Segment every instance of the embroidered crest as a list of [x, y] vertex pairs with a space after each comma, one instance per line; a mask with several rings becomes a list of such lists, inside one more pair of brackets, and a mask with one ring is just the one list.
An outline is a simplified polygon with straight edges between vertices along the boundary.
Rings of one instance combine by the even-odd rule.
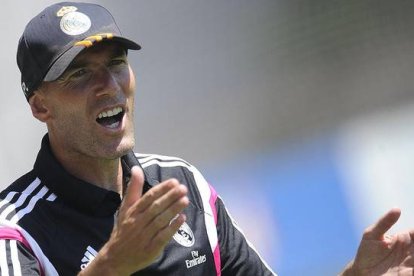
[[186, 247], [190, 247], [194, 245], [195, 241], [195, 238], [193, 233], [191, 229], [186, 222], [184, 222], [173, 236], [174, 240], [181, 245]]
[[62, 17], [60, 23], [60, 27], [63, 32], [69, 35], [79, 35], [84, 33], [90, 29], [91, 25], [91, 21], [89, 17], [85, 14], [77, 11], [77, 7], [69, 6], [67, 7], [63, 7], [57, 12], [57, 16]]

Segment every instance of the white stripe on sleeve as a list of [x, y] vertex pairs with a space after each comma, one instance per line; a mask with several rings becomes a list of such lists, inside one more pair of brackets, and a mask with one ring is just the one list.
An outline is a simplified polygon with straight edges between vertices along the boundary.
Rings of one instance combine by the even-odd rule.
[[6, 244], [6, 240], [0, 240], [0, 268], [1, 276], [9, 276], [8, 266], [7, 261], [7, 255]]
[[0, 218], [0, 219], [4, 219], [17, 208], [23, 205], [26, 199], [40, 184], [40, 179], [36, 178], [21, 194], [16, 202], [17, 203], [11, 204], [1, 213]]
[[18, 257], [18, 253], [17, 244], [16, 240], [10, 240], [10, 244], [11, 258], [13, 266], [13, 270], [14, 276], [22, 276], [21, 269], [21, 265]]
[[30, 213], [33, 209], [38, 200], [40, 200], [48, 191], [49, 190], [45, 187], [42, 187], [42, 188], [36, 195], [32, 197], [27, 206], [16, 213], [10, 220], [13, 223], [17, 223], [18, 220], [28, 213]]

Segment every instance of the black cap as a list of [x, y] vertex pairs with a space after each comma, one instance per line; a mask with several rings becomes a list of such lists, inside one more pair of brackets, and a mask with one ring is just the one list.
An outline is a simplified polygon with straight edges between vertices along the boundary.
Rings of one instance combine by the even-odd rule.
[[101, 41], [110, 40], [119, 42], [127, 49], [139, 50], [141, 46], [123, 36], [110, 12], [100, 5], [88, 3], [70, 2], [62, 2], [50, 6], [45, 9], [35, 17], [27, 24], [23, 34], [19, 41], [17, 53], [17, 63], [21, 73], [21, 85], [27, 100], [43, 81], [54, 81], [61, 75], [74, 59], [82, 50], [91, 46], [95, 43]]

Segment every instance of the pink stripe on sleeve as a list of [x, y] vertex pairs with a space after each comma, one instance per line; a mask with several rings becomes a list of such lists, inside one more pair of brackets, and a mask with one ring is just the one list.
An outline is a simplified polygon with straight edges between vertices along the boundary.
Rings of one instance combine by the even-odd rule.
[[16, 240], [24, 244], [27, 248], [31, 250], [31, 248], [28, 242], [24, 237], [18, 230], [10, 228], [1, 227], [0, 230], [0, 239]]
[[218, 196], [217, 193], [214, 188], [210, 185], [209, 186], [211, 193], [209, 202], [212, 210], [213, 212], [214, 219], [215, 221], [216, 226], [217, 224], [217, 210], [215, 204], [216, 201]]
[[[4, 227], [0, 227], [0, 239], [9, 240], [15, 240], [20, 242], [24, 244], [29, 251], [37, 258], [33, 252], [29, 243], [21, 233], [16, 229]], [[40, 267], [41, 273], [41, 275], [45, 275], [44, 272], [43, 268], [39, 260], [37, 259], [38, 262]]]
[[[216, 226], [217, 224], [217, 211], [216, 206], [215, 204], [218, 196], [216, 191], [215, 190], [212, 186], [213, 185], [209, 185], [209, 186], [211, 192], [210, 196], [209, 203], [213, 212], [214, 219]], [[217, 273], [217, 276], [220, 276], [221, 274], [221, 263], [220, 252], [219, 241], [217, 241], [217, 243], [213, 253], [215, 264], [216, 269]]]

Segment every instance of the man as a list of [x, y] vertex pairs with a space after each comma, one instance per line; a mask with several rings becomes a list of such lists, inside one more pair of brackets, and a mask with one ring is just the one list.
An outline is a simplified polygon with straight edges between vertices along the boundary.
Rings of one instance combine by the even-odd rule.
[[274, 275], [272, 271], [249, 244], [227, 213], [221, 200], [195, 167], [178, 158], [153, 155], [133, 154], [134, 132], [133, 120], [135, 79], [128, 62], [127, 51], [141, 49], [138, 44], [122, 36], [110, 13], [102, 7], [94, 4], [65, 2], [49, 6], [29, 22], [18, 44], [17, 59], [22, 79], [22, 87], [34, 117], [46, 124], [48, 131], [44, 138], [33, 169], [10, 185], [0, 196], [0, 270], [3, 275], [135, 275]]
[[[22, 87], [34, 117], [48, 125], [48, 133], [44, 138], [33, 169], [13, 183], [0, 194], [0, 265], [1, 275], [204, 275], [275, 275], [250, 245], [228, 214], [221, 200], [197, 169], [181, 159], [155, 155], [134, 154], [133, 119], [135, 80], [127, 58], [127, 51], [141, 49], [138, 44], [122, 36], [109, 12], [100, 6], [92, 4], [66, 2], [49, 6], [28, 23], [18, 45], [17, 60], [22, 76]], [[344, 270], [343, 275], [373, 275], [396, 271], [412, 273], [413, 234], [409, 232], [384, 238], [385, 232], [398, 220], [399, 210], [395, 209], [366, 231], [355, 260]]]

